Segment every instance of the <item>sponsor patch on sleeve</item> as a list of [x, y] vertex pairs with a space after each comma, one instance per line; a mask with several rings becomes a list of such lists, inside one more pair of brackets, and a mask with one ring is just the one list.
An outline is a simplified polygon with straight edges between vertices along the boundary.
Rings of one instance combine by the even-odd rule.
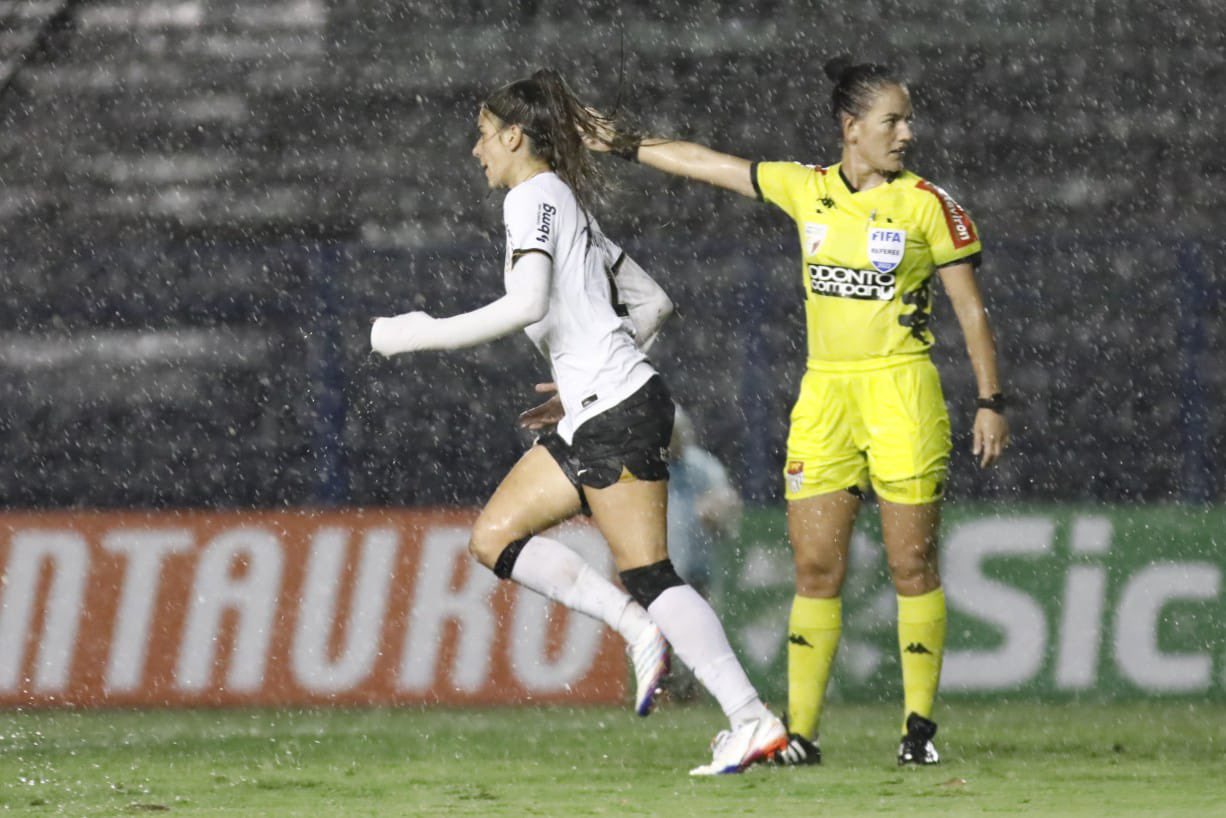
[[955, 250], [964, 248], [975, 243], [978, 239], [973, 223], [965, 210], [942, 188], [923, 179], [917, 186], [921, 189], [933, 194], [938, 199]]
[[535, 231], [532, 238], [537, 243], [546, 247], [551, 246], [551, 234], [554, 228], [554, 223], [557, 210], [556, 206], [547, 202], [541, 202], [538, 206]]

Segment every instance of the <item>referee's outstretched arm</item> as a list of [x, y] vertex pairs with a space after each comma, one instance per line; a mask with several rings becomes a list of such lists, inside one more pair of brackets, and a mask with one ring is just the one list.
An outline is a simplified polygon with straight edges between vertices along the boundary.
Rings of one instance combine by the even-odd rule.
[[619, 133], [608, 119], [593, 109], [588, 109], [598, 124], [598, 132], [583, 134], [584, 144], [593, 151], [614, 154], [622, 158], [641, 163], [666, 173], [693, 179], [728, 189], [750, 198], [757, 198], [752, 177], [752, 163], [748, 160], [716, 151], [697, 143]]
[[649, 138], [642, 141], [637, 150], [637, 160], [641, 163], [667, 173], [697, 180], [730, 190], [750, 198], [758, 198], [752, 179], [752, 164], [749, 160], [716, 151], [696, 143]]

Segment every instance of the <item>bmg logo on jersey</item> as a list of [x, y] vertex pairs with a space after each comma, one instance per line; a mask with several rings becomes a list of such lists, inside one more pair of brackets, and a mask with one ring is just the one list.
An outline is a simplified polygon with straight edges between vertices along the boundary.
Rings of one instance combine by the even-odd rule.
[[537, 229], [536, 241], [543, 244], [547, 244], [549, 239], [553, 218], [557, 211], [556, 207], [547, 203], [541, 203], [538, 208]]
[[814, 294], [845, 298], [889, 301], [895, 296], [897, 282], [895, 274], [891, 272], [882, 272], [875, 270], [860, 270], [834, 266], [810, 264], [808, 268], [810, 288]]
[[902, 261], [905, 249], [906, 239], [906, 231], [895, 229], [870, 228], [868, 232], [868, 257], [875, 269], [883, 273], [892, 272]]

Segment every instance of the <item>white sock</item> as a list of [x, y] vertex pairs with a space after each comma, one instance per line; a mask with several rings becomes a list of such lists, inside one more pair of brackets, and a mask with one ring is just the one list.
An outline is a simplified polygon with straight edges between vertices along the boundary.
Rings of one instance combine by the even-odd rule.
[[669, 587], [649, 606], [648, 612], [672, 647], [676, 655], [693, 671], [695, 676], [716, 699], [734, 727], [760, 716], [765, 710], [756, 691], [733, 652], [722, 626], [708, 602], [689, 585]]
[[557, 541], [534, 535], [524, 547], [513, 565], [511, 579], [569, 608], [604, 622], [619, 633], [627, 642], [632, 643], [651, 620], [642, 607], [591, 567], [579, 554]]

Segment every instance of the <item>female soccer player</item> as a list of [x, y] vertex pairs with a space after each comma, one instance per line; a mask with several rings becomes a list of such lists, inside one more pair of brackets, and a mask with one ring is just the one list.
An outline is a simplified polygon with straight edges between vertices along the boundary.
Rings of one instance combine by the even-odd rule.
[[839, 58], [825, 65], [833, 84], [832, 113], [841, 133], [842, 161], [827, 167], [786, 162], [752, 162], [687, 142], [643, 138], [604, 127], [599, 139], [585, 139], [590, 148], [633, 159], [661, 171], [706, 182], [776, 205], [794, 219], [800, 243], [808, 339], [807, 369], [791, 417], [784, 479], [797, 582], [788, 631], [789, 745], [775, 760], [790, 764], [819, 763], [818, 727], [827, 680], [841, 631], [841, 593], [854, 521], [870, 483], [879, 499], [888, 562], [898, 599], [898, 629], [905, 701], [899, 764], [938, 763], [932, 715], [945, 637], [946, 605], [936, 562], [939, 512], [951, 444], [948, 417], [936, 369], [930, 361], [930, 282], [938, 273], [965, 337], [979, 395], [971, 448], [984, 468], [999, 458], [1009, 441], [993, 337], [974, 274], [982, 248], [973, 220], [944, 190], [905, 169], [905, 159], [913, 140], [911, 103], [906, 86], [884, 67]]
[[[632, 264], [602, 233], [590, 210], [597, 183], [594, 165], [580, 138], [598, 125], [555, 71], [543, 70], [495, 91], [480, 107], [474, 157], [480, 162], [491, 188], [509, 188], [503, 207], [507, 239], [504, 279], [506, 295], [475, 311], [439, 320], [419, 311], [375, 320], [371, 333], [372, 349], [386, 355], [425, 349], [450, 349], [482, 343], [522, 329], [549, 360], [564, 413], [554, 432], [542, 436], [504, 478], [474, 524], [469, 549], [481, 564], [568, 607], [607, 622], [629, 642], [638, 685], [635, 710], [645, 716], [667, 664], [667, 642], [718, 701], [732, 724], [714, 742], [712, 761], [691, 771], [697, 775], [736, 773], [787, 745], [784, 724], [766, 709], [740, 665], [712, 608], [674, 571], [666, 549], [667, 450], [675, 411], [667, 388], [622, 322], [611, 283], [621, 265]], [[610, 547], [628, 596], [594, 571], [578, 554], [539, 533], [583, 511], [589, 512]]]

